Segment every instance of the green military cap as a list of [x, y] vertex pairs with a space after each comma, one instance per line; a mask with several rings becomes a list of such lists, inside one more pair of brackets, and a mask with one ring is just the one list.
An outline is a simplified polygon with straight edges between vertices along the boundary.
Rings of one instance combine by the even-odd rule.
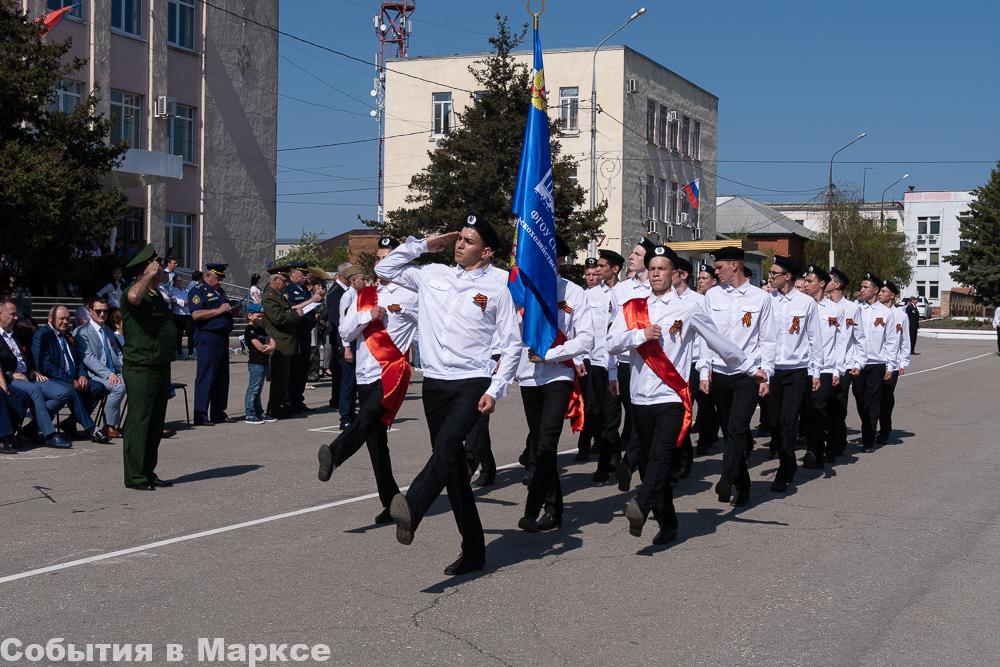
[[143, 268], [158, 257], [154, 247], [150, 244], [147, 244], [144, 248], [137, 253], [134, 257], [126, 266], [127, 270], [137, 267]]

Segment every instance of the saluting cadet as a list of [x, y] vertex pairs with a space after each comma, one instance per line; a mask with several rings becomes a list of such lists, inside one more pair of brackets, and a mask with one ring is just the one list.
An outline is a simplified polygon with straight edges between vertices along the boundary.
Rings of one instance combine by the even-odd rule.
[[616, 316], [608, 335], [609, 351], [613, 354], [627, 354], [633, 370], [630, 386], [637, 435], [645, 472], [636, 497], [627, 504], [625, 511], [630, 534], [639, 537], [650, 512], [659, 521], [659, 530], [653, 539], [653, 544], [665, 544], [677, 536], [677, 520], [669, 478], [671, 452], [678, 447], [691, 423], [691, 397], [687, 374], [698, 335], [717, 354], [721, 361], [745, 374], [757, 367], [731, 342], [720, 336], [714, 324], [697, 301], [680, 299], [671, 286], [677, 254], [663, 246], [654, 246], [644, 258], [651, 291], [649, 295], [626, 301]]
[[[710, 454], [711, 448], [719, 438], [719, 420], [717, 407], [709, 393], [701, 391], [699, 386], [694, 396], [697, 407], [697, 415], [694, 429], [698, 435], [698, 441], [695, 451], [696, 455], [703, 456]], [[719, 283], [713, 266], [702, 263], [699, 267], [697, 278], [697, 292], [702, 295]]]
[[[621, 443], [624, 447], [625, 451], [615, 469], [620, 491], [628, 491], [631, 485], [631, 478], [634, 471], [639, 469], [641, 463], [637, 442], [634, 436], [634, 422], [632, 414], [631, 393], [629, 387], [631, 367], [627, 359], [618, 359], [618, 393], [624, 412], [624, 421], [621, 433]], [[628, 258], [628, 270], [633, 276], [616, 285], [612, 291], [612, 319], [616, 317], [624, 303], [632, 299], [648, 296], [650, 292], [643, 258], [658, 244], [646, 236], [641, 236]], [[616, 388], [612, 384], [612, 392]]]
[[860, 325], [864, 331], [865, 347], [856, 351], [857, 356], [854, 362], [861, 370], [852, 383], [861, 425], [863, 452], [874, 452], [875, 441], [884, 386], [896, 369], [898, 349], [898, 338], [889, 333], [894, 321], [893, 311], [876, 299], [882, 280], [870, 271], [860, 283]]
[[846, 340], [843, 348], [838, 348], [836, 363], [841, 370], [839, 385], [834, 388], [828, 408], [829, 416], [827, 442], [827, 462], [832, 463], [845, 452], [847, 441], [846, 420], [851, 386], [854, 378], [860, 374], [859, 352], [865, 349], [864, 331], [860, 324], [860, 305], [845, 296], [845, 291], [850, 283], [849, 278], [836, 267], [831, 267], [829, 273], [830, 279], [826, 289], [827, 296], [835, 306], [838, 319], [842, 320]]
[[769, 274], [773, 315], [775, 324], [775, 369], [769, 384], [769, 428], [772, 440], [771, 449], [778, 452], [780, 464], [770, 489], [775, 492], [783, 492], [793, 480], [797, 467], [795, 451], [798, 419], [809, 393], [819, 390], [821, 370], [824, 364], [822, 342], [816, 301], [794, 287], [795, 279], [802, 271], [789, 256], [775, 256]]
[[188, 308], [194, 323], [195, 346], [197, 355], [194, 406], [194, 425], [207, 425], [232, 421], [226, 413], [229, 388], [229, 337], [234, 325], [232, 309], [221, 283], [225, 276], [226, 264], [207, 264], [202, 282], [191, 289], [188, 300]]
[[[339, 336], [346, 344], [359, 339], [355, 365], [359, 406], [357, 417], [332, 443], [321, 446], [318, 454], [319, 464], [318, 479], [327, 482], [335, 470], [366, 443], [375, 476], [378, 493], [384, 509], [375, 519], [376, 524], [392, 523], [388, 507], [399, 489], [392, 472], [387, 433], [398, 410], [406, 396], [412, 370], [407, 357], [417, 326], [418, 300], [416, 293], [381, 278], [377, 287], [363, 287], [339, 320]], [[375, 255], [381, 260], [398, 246], [399, 242], [390, 237], [382, 237]]]
[[[594, 341], [593, 323], [584, 290], [561, 277], [556, 277], [557, 328], [556, 339], [547, 351], [532, 350], [522, 345], [517, 374], [531, 444], [534, 449], [535, 472], [528, 487], [524, 516], [518, 521], [518, 527], [528, 532], [557, 529], [561, 526], [563, 507], [562, 490], [558, 475], [557, 452], [563, 421], [569, 417], [573, 431], [582, 430], [584, 417], [583, 397], [576, 379], [577, 368], [574, 360], [593, 347]], [[563, 239], [556, 236], [557, 267], [571, 251]], [[544, 506], [545, 514], [537, 518]]]
[[[423, 403], [433, 449], [430, 459], [414, 480], [406, 495], [396, 494], [390, 505], [390, 513], [397, 526], [396, 539], [403, 544], [411, 544], [416, 530], [430, 506], [445, 487], [462, 537], [462, 555], [445, 569], [446, 576], [482, 569], [485, 562], [485, 540], [465, 464], [463, 443], [480, 413], [492, 413], [497, 400], [505, 395], [518, 367], [521, 344], [517, 316], [509, 290], [485, 271], [494, 252], [502, 247], [498, 235], [489, 225], [470, 215], [459, 231], [420, 240], [410, 237], [375, 266], [377, 275], [418, 293], [418, 342], [424, 375]], [[453, 241], [456, 266], [433, 264], [419, 266], [410, 263], [424, 253], [441, 251]], [[501, 355], [498, 369], [490, 356], [496, 331]]]
[[[689, 282], [693, 267], [690, 261], [683, 257], [678, 256], [674, 262], [674, 268], [672, 286], [678, 298], [684, 301], [691, 301], [701, 308], [703, 304], [704, 296], [697, 291], [690, 289]], [[694, 429], [694, 425], [686, 431], [681, 447], [673, 451], [674, 455], [671, 462], [671, 474], [681, 479], [685, 478], [690, 474], [694, 455], [691, 433]], [[690, 367], [686, 369], [692, 401], [699, 395], [700, 376], [696, 366], [702, 345], [701, 341], [696, 336], [696, 342], [692, 350]]]
[[138, 490], [154, 490], [158, 487], [171, 487], [173, 483], [159, 478], [155, 473], [170, 387], [170, 363], [176, 359], [176, 329], [170, 306], [157, 288], [166, 282], [166, 274], [153, 246], [147, 245], [126, 266], [127, 276], [137, 276], [122, 301], [122, 310], [125, 341], [123, 352], [123, 374], [128, 394], [128, 407], [123, 427], [124, 486]]
[[[741, 367], [703, 351], [699, 364], [701, 391], [710, 391], [717, 406], [725, 441], [722, 473], [715, 489], [720, 502], [742, 505], [749, 501], [750, 480], [747, 464], [748, 448], [750, 441], [750, 423], [758, 398], [767, 396], [769, 379], [774, 371], [775, 349], [775, 325], [772, 313], [772, 298], [764, 291], [750, 283], [744, 272], [744, 250], [728, 245], [714, 253], [716, 273], [721, 284], [705, 293], [704, 307], [721, 335], [737, 345], [747, 357], [751, 370], [744, 373]], [[737, 495], [732, 499], [732, 485], [737, 486]]]
[[885, 383], [881, 400], [879, 416], [879, 432], [876, 440], [877, 444], [885, 444], [890, 440], [892, 429], [892, 415], [895, 403], [895, 390], [899, 376], [904, 374], [910, 363], [911, 350], [909, 333], [908, 318], [905, 307], [896, 305], [896, 300], [900, 293], [899, 287], [892, 280], [884, 280], [880, 288], [878, 298], [879, 302], [892, 310], [893, 314], [893, 322], [888, 328], [888, 335], [895, 339], [895, 346], [897, 351], [892, 376]]

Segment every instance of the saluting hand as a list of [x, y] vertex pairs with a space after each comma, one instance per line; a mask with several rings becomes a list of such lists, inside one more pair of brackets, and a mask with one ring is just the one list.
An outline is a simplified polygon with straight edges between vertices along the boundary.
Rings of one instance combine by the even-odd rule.
[[448, 245], [456, 241], [460, 238], [460, 232], [455, 231], [447, 233], [433, 236], [426, 239], [427, 246], [429, 252], [437, 252], [444, 249]]

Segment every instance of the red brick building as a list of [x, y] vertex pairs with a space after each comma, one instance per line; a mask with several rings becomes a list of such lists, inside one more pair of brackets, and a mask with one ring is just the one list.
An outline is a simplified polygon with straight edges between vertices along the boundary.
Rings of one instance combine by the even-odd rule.
[[330, 256], [335, 248], [347, 248], [350, 255], [350, 262], [357, 263], [361, 254], [375, 254], [380, 236], [378, 232], [369, 228], [361, 228], [348, 231], [320, 242], [321, 251], [324, 256]]
[[720, 237], [743, 237], [756, 244], [758, 250], [770, 256], [777, 255], [790, 256], [800, 263], [804, 261], [805, 245], [809, 239], [816, 238], [816, 234], [778, 211], [754, 200], [740, 196], [718, 197], [716, 212], [716, 230]]

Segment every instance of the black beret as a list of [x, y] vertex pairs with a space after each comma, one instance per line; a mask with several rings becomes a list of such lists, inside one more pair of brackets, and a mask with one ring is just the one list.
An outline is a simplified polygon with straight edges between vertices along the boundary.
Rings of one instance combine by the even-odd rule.
[[713, 279], [717, 279], [716, 271], [714, 267], [708, 264], [702, 263], [699, 268], [699, 272], [704, 272], [710, 275]]
[[471, 228], [477, 231], [486, 247], [493, 249], [495, 253], [499, 252], [501, 245], [500, 237], [489, 223], [483, 220], [479, 220], [475, 214], [469, 214], [460, 228]]
[[294, 262], [291, 262], [288, 266], [292, 269], [304, 270], [308, 267], [308, 263], [303, 261], [298, 261]]
[[862, 280], [871, 282], [873, 284], [877, 287], [881, 287], [882, 283], [882, 279], [875, 274], [871, 272], [866, 272]]
[[841, 283], [842, 287], [846, 288], [850, 284], [850, 280], [846, 274], [836, 267], [831, 267], [829, 272], [830, 276], [837, 279]]
[[557, 234], [556, 237], [556, 255], [560, 257], [565, 257], [573, 253], [569, 246], [561, 236]]
[[621, 267], [624, 266], [625, 261], [622, 255], [614, 251], [606, 249], [599, 249], [598, 252], [599, 256], [607, 261], [609, 265]]
[[883, 281], [882, 286], [890, 290], [894, 295], [899, 296], [900, 292], [900, 289], [896, 283], [888, 279]]
[[643, 259], [645, 268], [648, 270], [651, 260], [657, 257], [667, 257], [675, 267], [678, 257], [672, 249], [668, 247], [660, 245], [653, 245], [651, 249], [646, 253]]
[[400, 245], [399, 241], [392, 237], [388, 236], [384, 236], [379, 239], [378, 244], [379, 248], [384, 248], [395, 249]]
[[598, 266], [598, 259], [591, 257], [585, 258], [585, 268], [594, 268]]
[[693, 266], [691, 262], [685, 257], [678, 256], [674, 261], [674, 267], [679, 270], [685, 271], [690, 275], [693, 270]]
[[773, 264], [779, 266], [787, 272], [796, 276], [801, 273], [801, 269], [791, 257], [775, 255], [774, 257]]
[[712, 253], [713, 257], [717, 260], [724, 261], [739, 260], [741, 261], [745, 259], [745, 253], [743, 249], [735, 246], [726, 246]]
[[805, 268], [804, 274], [812, 273], [823, 282], [829, 283], [830, 279], [830, 274], [826, 272], [823, 268], [815, 265], [810, 265]]
[[640, 236], [636, 244], [637, 245], [643, 247], [648, 255], [658, 244], [656, 243], [646, 236]]

